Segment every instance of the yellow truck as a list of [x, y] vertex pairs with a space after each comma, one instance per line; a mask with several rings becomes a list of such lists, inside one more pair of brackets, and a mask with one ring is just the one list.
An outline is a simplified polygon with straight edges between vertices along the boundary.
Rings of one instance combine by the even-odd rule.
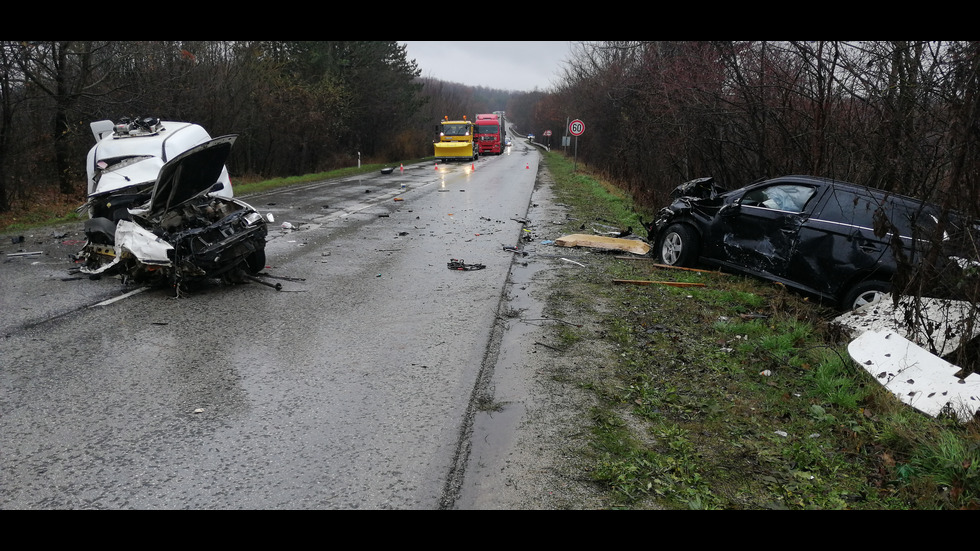
[[474, 126], [472, 121], [467, 120], [466, 115], [460, 120], [449, 120], [447, 115], [439, 126], [439, 140], [434, 143], [434, 154], [436, 161], [469, 160], [475, 161], [478, 157], [478, 146], [474, 139]]

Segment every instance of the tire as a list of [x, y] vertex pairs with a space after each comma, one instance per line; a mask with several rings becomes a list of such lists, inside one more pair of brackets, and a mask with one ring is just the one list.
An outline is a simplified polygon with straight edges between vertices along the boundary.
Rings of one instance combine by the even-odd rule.
[[887, 282], [874, 280], [867, 280], [854, 285], [844, 296], [840, 305], [842, 310], [847, 311], [853, 310], [859, 307], [886, 297], [891, 290], [891, 286]]
[[247, 256], [244, 261], [246, 272], [251, 275], [255, 275], [262, 271], [265, 267], [266, 259], [266, 255], [264, 249], [257, 249]]
[[699, 257], [699, 237], [693, 228], [684, 224], [677, 223], [669, 226], [661, 233], [657, 243], [657, 249], [661, 262], [667, 265], [683, 267], [695, 267]]

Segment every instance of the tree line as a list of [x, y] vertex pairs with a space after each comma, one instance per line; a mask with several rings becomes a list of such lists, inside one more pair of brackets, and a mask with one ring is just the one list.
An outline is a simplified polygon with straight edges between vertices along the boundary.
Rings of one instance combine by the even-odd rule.
[[555, 90], [536, 101], [530, 127], [564, 129], [569, 117], [586, 121], [588, 130], [579, 141], [578, 156], [591, 166], [608, 174], [650, 205], [660, 204], [677, 183], [706, 175], [734, 188], [761, 178], [804, 173], [841, 179], [965, 209], [976, 217], [980, 203], [980, 144], [978, 72], [980, 68], [980, 42], [879, 41], [875, 42], [810, 41], [638, 42], [577, 42]]
[[212, 136], [239, 134], [229, 165], [234, 174], [276, 177], [317, 172], [354, 165], [360, 160], [381, 162], [430, 156], [434, 128], [445, 113], [458, 116], [505, 103], [502, 92], [423, 78], [415, 61], [407, 58], [404, 45], [381, 41], [261, 41], [239, 42], [205, 41], [0, 41], [0, 213], [11, 209], [14, 201], [50, 189], [81, 200], [85, 190], [84, 154], [95, 143], [89, 125], [92, 121], [146, 116], [201, 124]]
[[83, 156], [93, 142], [88, 124], [95, 120], [147, 115], [199, 123], [214, 135], [239, 134], [229, 168], [240, 174], [286, 176], [351, 165], [359, 157], [383, 161], [430, 156], [435, 126], [441, 117], [506, 110], [508, 120], [523, 132], [554, 131], [555, 146], [571, 117], [584, 120], [588, 131], [579, 139], [577, 154], [586, 163], [621, 183], [642, 205], [655, 208], [678, 183], [705, 175], [733, 188], [763, 177], [803, 173], [839, 178], [968, 210], [974, 217], [980, 207], [978, 78], [980, 42], [857, 42], [649, 41], [576, 43], [552, 90], [525, 93], [473, 87], [426, 78], [401, 44], [381, 41], [251, 42], [84, 41], [44, 42], [0, 42], [0, 211], [10, 207], [9, 197], [36, 187], [56, 185], [65, 194], [84, 191]]

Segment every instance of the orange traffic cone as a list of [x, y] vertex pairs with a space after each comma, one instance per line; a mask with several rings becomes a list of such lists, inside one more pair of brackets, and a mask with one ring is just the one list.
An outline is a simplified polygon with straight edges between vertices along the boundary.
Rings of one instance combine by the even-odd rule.
[[474, 171], [475, 171], [475, 163], [471, 164], [471, 170]]
[[402, 163], [400, 166], [400, 172], [402, 172], [403, 174], [404, 168]]
[[439, 170], [437, 169], [439, 168], [437, 163], [435, 163], [435, 170]]

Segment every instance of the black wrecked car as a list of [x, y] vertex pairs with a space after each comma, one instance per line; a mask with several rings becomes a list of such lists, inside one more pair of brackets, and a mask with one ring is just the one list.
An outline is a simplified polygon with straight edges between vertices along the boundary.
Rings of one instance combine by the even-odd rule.
[[[899, 266], [895, 248], [901, 243], [898, 255], [913, 263], [935, 239], [941, 208], [911, 198], [832, 179], [810, 176], [785, 176], [758, 182], [729, 192], [708, 177], [684, 183], [671, 193], [671, 202], [646, 229], [663, 264], [690, 267], [702, 264], [760, 277], [829, 301], [846, 311], [877, 299], [891, 290], [891, 280]], [[977, 223], [951, 213], [941, 239], [945, 250], [940, 257], [944, 269], [977, 265], [975, 255], [959, 256], [967, 247], [955, 248], [961, 237], [976, 234]]]

